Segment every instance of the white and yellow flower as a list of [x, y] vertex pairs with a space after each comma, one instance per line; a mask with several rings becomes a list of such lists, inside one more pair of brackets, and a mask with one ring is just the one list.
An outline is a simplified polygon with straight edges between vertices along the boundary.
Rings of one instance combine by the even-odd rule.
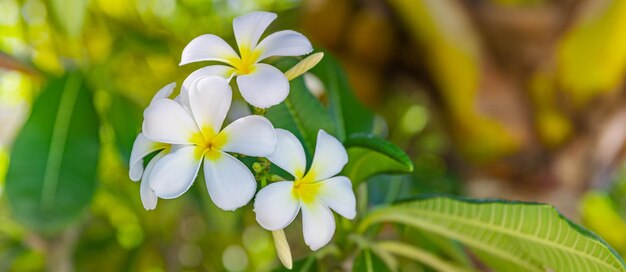
[[248, 203], [256, 191], [256, 180], [246, 166], [227, 152], [239, 153], [250, 156], [266, 156], [274, 152], [276, 141], [276, 136], [273, 126], [266, 118], [255, 115], [243, 117], [234, 121], [221, 130], [222, 125], [231, 103], [232, 93], [227, 81], [220, 77], [210, 76], [199, 78], [192, 83], [188, 93], [188, 109], [176, 101], [166, 98], [157, 99], [146, 110], [144, 114], [143, 133], [146, 138], [154, 142], [169, 144], [173, 146], [172, 151], [161, 158], [154, 164], [148, 179], [151, 188], [157, 197], [167, 199], [178, 197], [189, 189], [196, 177], [202, 162], [208, 192], [214, 203], [223, 210], [234, 210]]
[[235, 38], [238, 46], [239, 54], [227, 43], [221, 38], [212, 34], [202, 35], [194, 39], [184, 48], [180, 65], [201, 61], [218, 61], [229, 65], [214, 65], [199, 69], [195, 74], [219, 75], [228, 79], [235, 76], [240, 91], [244, 99], [253, 106], [260, 108], [268, 108], [281, 102], [289, 95], [289, 84], [287, 79], [281, 71], [270, 65], [259, 62], [269, 57], [276, 56], [298, 56], [310, 53], [313, 49], [308, 39], [300, 33], [289, 30], [280, 31], [269, 35], [259, 42], [262, 35], [271, 22], [278, 16], [274, 13], [257, 11], [235, 18], [233, 24]]
[[353, 219], [356, 214], [356, 204], [351, 182], [346, 176], [336, 176], [348, 161], [347, 151], [339, 141], [321, 129], [317, 137], [317, 144], [312, 164], [306, 173], [306, 159], [304, 149], [296, 137], [288, 131], [276, 128], [277, 142], [276, 151], [271, 155], [267, 157], [271, 162], [290, 173], [296, 179], [292, 181], [281, 181], [270, 184], [259, 191], [255, 199], [254, 206], [257, 221], [263, 228], [273, 231], [283, 229], [293, 221], [300, 210], [302, 210], [303, 232], [305, 242], [312, 250], [316, 250], [327, 244], [331, 239], [335, 230], [335, 222], [331, 209], [346, 218]]
[[[141, 200], [143, 205], [146, 210], [152, 210], [156, 208], [158, 198], [150, 187], [149, 185], [148, 178], [153, 168], [157, 161], [170, 152], [171, 145], [152, 141], [146, 138], [142, 132], [136, 138], [133, 145], [129, 162], [129, 175], [130, 179], [136, 182], [141, 180], [140, 193]], [[149, 108], [156, 100], [169, 97], [172, 93], [176, 85], [175, 83], [170, 83], [158, 91], [154, 96], [148, 107]], [[144, 158], [150, 154], [159, 151], [150, 161], [144, 171]]]

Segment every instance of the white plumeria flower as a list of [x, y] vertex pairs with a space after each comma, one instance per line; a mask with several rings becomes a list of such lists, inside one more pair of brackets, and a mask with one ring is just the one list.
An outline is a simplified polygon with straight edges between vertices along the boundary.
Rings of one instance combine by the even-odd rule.
[[212, 34], [202, 35], [192, 40], [183, 50], [180, 65], [201, 61], [217, 61], [230, 65], [214, 65], [203, 68], [198, 72], [213, 75], [219, 75], [229, 79], [233, 76], [237, 77], [237, 84], [244, 99], [253, 106], [260, 108], [267, 108], [280, 103], [289, 95], [289, 82], [283, 73], [278, 69], [270, 65], [259, 62], [269, 57], [276, 56], [298, 56], [310, 53], [313, 49], [308, 39], [300, 33], [290, 30], [280, 31], [269, 35], [259, 42], [260, 38], [270, 23], [276, 19], [277, 15], [269, 12], [252, 12], [234, 19], [233, 24], [235, 38], [238, 46], [239, 54], [227, 43], [221, 38]]
[[[135, 182], [141, 180], [140, 193], [141, 200], [143, 205], [146, 210], [152, 210], [156, 208], [158, 198], [150, 187], [149, 185], [148, 178], [156, 162], [168, 153], [171, 149], [171, 145], [152, 141], [146, 138], [143, 133], [140, 133], [135, 140], [132, 148], [129, 169], [129, 178]], [[170, 83], [158, 91], [152, 99], [148, 108], [158, 99], [170, 97], [176, 85], [175, 83]], [[148, 155], [156, 151], [160, 151], [150, 161], [144, 171], [143, 164], [144, 158]]]
[[247, 116], [234, 121], [223, 129], [222, 125], [231, 103], [232, 91], [226, 80], [220, 77], [211, 76], [198, 78], [189, 88], [189, 109], [171, 99], [163, 98], [157, 100], [149, 106], [144, 115], [143, 132], [146, 137], [155, 142], [165, 143], [177, 146], [174, 150], [156, 162], [149, 176], [149, 184], [157, 197], [167, 199], [176, 198], [188, 190], [197, 176], [200, 166], [204, 161], [204, 172], [208, 192], [215, 205], [224, 210], [234, 210], [248, 203], [256, 191], [256, 182], [254, 177], [245, 165], [226, 152], [231, 152], [260, 157], [273, 153], [276, 142], [276, 135], [272, 124], [265, 118], [257, 115]]
[[356, 204], [351, 182], [346, 176], [336, 176], [348, 161], [347, 151], [338, 140], [322, 130], [318, 132], [316, 149], [311, 167], [305, 175], [306, 159], [303, 147], [296, 137], [288, 131], [276, 128], [277, 144], [275, 153], [267, 157], [271, 162], [293, 175], [296, 181], [284, 181], [272, 183], [260, 190], [255, 198], [254, 209], [258, 223], [264, 228], [271, 231], [283, 229], [293, 221], [300, 210], [302, 210], [303, 226], [303, 233], [305, 242], [312, 250], [316, 250], [327, 244], [331, 239], [335, 230], [335, 222], [331, 209], [346, 218], [353, 219], [356, 214]]

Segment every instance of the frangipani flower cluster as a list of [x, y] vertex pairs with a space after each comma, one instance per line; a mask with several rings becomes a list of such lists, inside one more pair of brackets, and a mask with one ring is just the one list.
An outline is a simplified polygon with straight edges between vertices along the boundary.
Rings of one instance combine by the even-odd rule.
[[[302, 35], [293, 31], [282, 31], [269, 35], [259, 42], [264, 30], [277, 17], [274, 13], [254, 12], [235, 19], [233, 23], [239, 55], [218, 36], [207, 34], [192, 40], [183, 51], [181, 64], [204, 60], [221, 61], [231, 66], [213, 65], [202, 68], [189, 75], [182, 84], [179, 95], [171, 99], [176, 84], [169, 84], [158, 91], [144, 112], [142, 131], [136, 138], [131, 154], [129, 175], [132, 181], [141, 181], [140, 192], [142, 203], [147, 210], [155, 209], [158, 198], [167, 199], [179, 197], [190, 188], [202, 167], [209, 196], [216, 206], [224, 210], [234, 210], [248, 204], [256, 194], [254, 209], [258, 223], [269, 231], [280, 231], [292, 222], [301, 209], [303, 217], [303, 231], [305, 242], [313, 251], [327, 244], [334, 234], [335, 226], [332, 210], [349, 219], [355, 218], [355, 199], [350, 179], [338, 175], [348, 160], [347, 152], [339, 141], [323, 130], [319, 131], [314, 157], [308, 172], [304, 150], [297, 137], [288, 131], [275, 128], [269, 120], [259, 115], [244, 116], [225, 125], [224, 121], [232, 103], [232, 91], [229, 80], [236, 75], [238, 86], [245, 100], [254, 107], [265, 108], [281, 103], [289, 94], [288, 78], [278, 68], [258, 62], [270, 56], [299, 56], [313, 51], [310, 42]], [[251, 171], [232, 154], [264, 158], [292, 175], [294, 180], [274, 182], [257, 191], [257, 181]], [[155, 153], [144, 169], [144, 158]], [[295, 73], [288, 73], [291, 80]]]

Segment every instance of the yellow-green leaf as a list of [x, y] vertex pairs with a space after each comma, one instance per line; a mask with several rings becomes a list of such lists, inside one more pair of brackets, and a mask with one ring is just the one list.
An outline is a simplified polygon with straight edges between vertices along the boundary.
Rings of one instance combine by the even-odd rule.
[[473, 250], [480, 259], [497, 271], [626, 271], [626, 267], [620, 256], [600, 238], [582, 227], [571, 222], [549, 205], [491, 200], [485, 201], [459, 200], [447, 197], [434, 197], [381, 208], [367, 215], [360, 225], [360, 231], [365, 231], [371, 224], [386, 222], [405, 224], [426, 232], [438, 234], [459, 241]]

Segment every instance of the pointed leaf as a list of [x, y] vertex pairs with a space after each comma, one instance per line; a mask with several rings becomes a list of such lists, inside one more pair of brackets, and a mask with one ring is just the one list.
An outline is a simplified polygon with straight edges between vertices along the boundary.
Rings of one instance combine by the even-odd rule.
[[374, 118], [374, 114], [361, 103], [354, 94], [346, 75], [341, 66], [331, 54], [326, 53], [321, 62], [310, 71], [314, 74], [323, 82], [328, 99], [328, 110], [335, 121], [337, 136], [343, 142], [347, 137], [353, 133], [364, 132], [371, 132]]
[[398, 147], [392, 143], [371, 134], [363, 133], [352, 134], [346, 141], [345, 144], [348, 149], [349, 162], [343, 170], [343, 174], [350, 178], [355, 186], [364, 181], [368, 178], [375, 175], [385, 173], [409, 173], [413, 171], [414, 167], [412, 162], [408, 156]]
[[51, 80], [33, 106], [31, 115], [17, 138], [12, 151], [11, 160], [6, 180], [6, 189], [13, 216], [21, 223], [36, 231], [51, 232], [58, 230], [78, 217], [91, 200], [96, 186], [96, 171], [99, 149], [98, 119], [89, 93], [80, 74], [73, 73], [60, 79]]

